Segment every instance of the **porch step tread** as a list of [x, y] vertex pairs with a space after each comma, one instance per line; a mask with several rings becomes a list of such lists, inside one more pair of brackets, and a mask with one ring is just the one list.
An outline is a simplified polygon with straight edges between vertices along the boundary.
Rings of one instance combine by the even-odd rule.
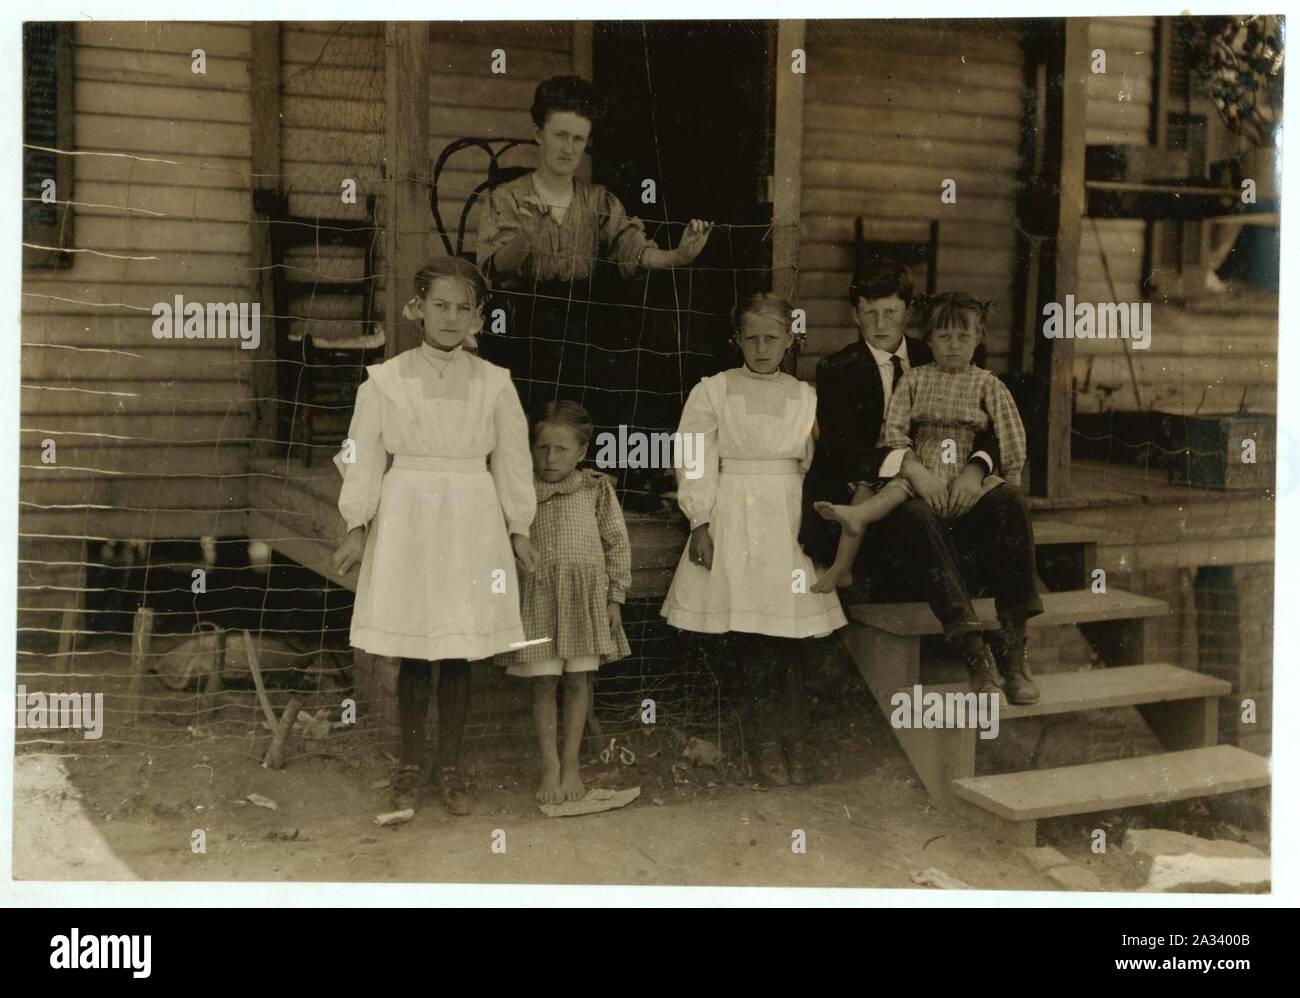
[[[1084, 589], [1040, 594], [1045, 612], [1027, 621], [1030, 628], [1161, 616], [1169, 611], [1165, 602], [1118, 589], [1097, 593]], [[942, 633], [942, 627], [927, 603], [854, 604], [845, 609], [852, 621], [898, 636], [922, 636]], [[981, 622], [991, 629], [997, 626], [996, 610], [992, 599], [974, 600], [974, 607]]]
[[[1215, 698], [1230, 694], [1232, 689], [1230, 682], [1165, 663], [1146, 664], [1047, 674], [1033, 677], [1041, 695], [1039, 702], [1031, 705], [1008, 705], [999, 708], [999, 718], [1003, 720], [1180, 700]], [[966, 692], [970, 688], [964, 683], [922, 685], [923, 692]]]
[[1270, 782], [1269, 760], [1234, 746], [1221, 745], [1090, 764], [956, 780], [952, 784], [955, 795], [1008, 821], [1025, 821], [1173, 801], [1266, 786]]
[[1036, 547], [1063, 545], [1114, 543], [1117, 539], [1115, 532], [1093, 527], [1058, 521], [1036, 521], [1032, 524]]

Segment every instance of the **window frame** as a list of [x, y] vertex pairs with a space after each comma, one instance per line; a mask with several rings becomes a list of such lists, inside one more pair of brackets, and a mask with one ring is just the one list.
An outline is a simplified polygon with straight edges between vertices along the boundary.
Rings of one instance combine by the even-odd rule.
[[[54, 222], [50, 224], [28, 223], [23, 211], [22, 264], [24, 269], [62, 269], [72, 266], [73, 229], [74, 215], [72, 208], [74, 177], [74, 158], [70, 155], [56, 155], [54, 176], [57, 199]], [[55, 69], [55, 116], [56, 148], [66, 150], [74, 149], [75, 22], [46, 22], [54, 26], [57, 61]], [[24, 121], [27, 111], [25, 95], [23, 105]], [[26, 176], [24, 171], [24, 198]]]

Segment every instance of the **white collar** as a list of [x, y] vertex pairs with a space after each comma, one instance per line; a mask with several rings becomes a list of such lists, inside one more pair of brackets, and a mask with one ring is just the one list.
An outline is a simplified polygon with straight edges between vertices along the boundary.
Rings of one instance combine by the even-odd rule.
[[903, 363], [909, 367], [911, 366], [907, 348], [907, 339], [905, 335], [894, 354], [887, 353], [876, 348], [864, 339], [863, 341], [872, 355], [876, 362], [877, 366], [883, 366], [891, 364], [891, 357], [898, 356]]
[[420, 350], [429, 361], [440, 366], [444, 366], [459, 357], [464, 355], [463, 343], [457, 344], [451, 351], [445, 351], [433, 346], [422, 340], [420, 344]]

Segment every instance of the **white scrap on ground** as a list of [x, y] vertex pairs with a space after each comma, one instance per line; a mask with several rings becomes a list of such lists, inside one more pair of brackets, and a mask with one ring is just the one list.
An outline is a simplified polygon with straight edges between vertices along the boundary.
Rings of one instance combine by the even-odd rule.
[[549, 817], [577, 816], [595, 813], [621, 808], [636, 799], [642, 789], [638, 786], [617, 791], [599, 788], [589, 790], [585, 797], [576, 801], [568, 801], [558, 804], [540, 804], [540, 809]]

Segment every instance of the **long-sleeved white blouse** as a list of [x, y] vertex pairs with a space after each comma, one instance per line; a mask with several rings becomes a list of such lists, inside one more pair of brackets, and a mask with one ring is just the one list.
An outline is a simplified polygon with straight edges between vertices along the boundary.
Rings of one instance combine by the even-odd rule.
[[381, 484], [391, 454], [424, 458], [483, 459], [492, 475], [509, 533], [527, 536], [537, 507], [526, 419], [508, 372], [459, 348], [447, 353], [424, 344], [368, 369], [369, 379], [359, 387], [347, 443], [334, 460], [344, 477], [338, 505], [349, 529], [369, 524], [379, 508]]

